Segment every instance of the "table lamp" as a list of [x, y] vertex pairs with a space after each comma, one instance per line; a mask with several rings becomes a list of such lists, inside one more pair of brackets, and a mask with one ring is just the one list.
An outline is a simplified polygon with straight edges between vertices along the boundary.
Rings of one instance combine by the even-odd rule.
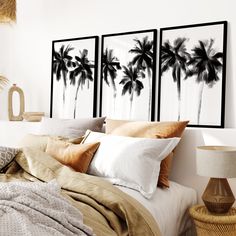
[[222, 214], [227, 213], [233, 204], [235, 200], [234, 196], [228, 182], [226, 178], [236, 178], [236, 147], [224, 146], [198, 146], [196, 154], [196, 161], [197, 173], [198, 175], [210, 177], [209, 182], [202, 196], [202, 199], [206, 207], [210, 212], [218, 214]]

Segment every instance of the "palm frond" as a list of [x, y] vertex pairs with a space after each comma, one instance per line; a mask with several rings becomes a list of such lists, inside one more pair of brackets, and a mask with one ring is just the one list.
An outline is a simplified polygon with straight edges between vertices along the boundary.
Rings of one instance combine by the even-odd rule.
[[60, 54], [58, 52], [54, 51], [53, 54], [56, 60], [60, 60], [61, 58]]
[[214, 39], [210, 39], [210, 40], [207, 50], [207, 54], [209, 55], [210, 54], [212, 50], [215, 50], [213, 49], [212, 48], [212, 47], [214, 43]]
[[216, 59], [221, 58], [223, 58], [223, 53], [221, 52], [219, 52], [215, 54], [212, 58]]
[[131, 95], [131, 89], [130, 89], [132, 85], [132, 84], [130, 81], [126, 83], [125, 84], [123, 87], [122, 91], [122, 95], [125, 95], [128, 91]]
[[62, 45], [59, 50], [60, 55], [63, 55], [64, 53], [64, 51], [65, 45]]
[[102, 76], [105, 82], [109, 87], [110, 85], [108, 79], [108, 70], [106, 66], [104, 69], [103, 67], [103, 75]]
[[191, 61], [190, 59], [187, 64], [192, 66], [192, 69], [190, 70], [189, 77], [193, 75], [197, 75], [196, 80], [196, 82], [200, 82], [204, 81], [209, 87], [213, 86], [219, 79], [218, 73], [222, 70], [223, 66], [222, 62], [221, 62], [223, 58], [223, 53], [221, 52], [215, 52], [215, 50], [213, 47], [214, 41], [215, 40], [212, 39], [204, 41], [199, 40], [199, 45], [195, 46], [192, 50], [193, 52]]
[[144, 70], [147, 68], [148, 70], [152, 70], [153, 54], [152, 50], [153, 46], [153, 41], [149, 41], [148, 38], [148, 36], [146, 36], [141, 40], [137, 39], [134, 39], [135, 43], [136, 43], [133, 48], [128, 51], [131, 53], [132, 53], [136, 54], [132, 60], [131, 63], [137, 67], [138, 68]]
[[7, 22], [16, 21], [16, 0], [9, 0], [5, 1], [1, 1], [0, 4], [0, 22], [7, 23]]
[[136, 87], [135, 85], [135, 91], [138, 97], [139, 95], [140, 97], [141, 91], [144, 87], [142, 82], [138, 80], [136, 80], [136, 85], [135, 83]]
[[3, 88], [9, 83], [9, 80], [5, 77], [0, 75], [0, 91], [4, 89]]
[[87, 80], [89, 85], [89, 81], [93, 81], [93, 73], [91, 68], [93, 68], [96, 66], [90, 62], [87, 56], [88, 56], [88, 50], [86, 49], [81, 50], [79, 51], [79, 55], [76, 55], [75, 58], [76, 61], [71, 63], [74, 68], [70, 73], [70, 83], [73, 85], [75, 85], [77, 80], [78, 80], [77, 87], [78, 89], [81, 85], [81, 89]]
[[67, 54], [71, 51], [75, 49], [69, 45], [67, 45], [67, 46], [64, 53]]
[[61, 78], [61, 72], [62, 70], [60, 64], [57, 66], [56, 75], [56, 79], [58, 82]]
[[173, 68], [172, 73], [173, 81], [176, 82], [177, 80], [176, 72], [177, 68], [176, 64]]
[[130, 79], [126, 77], [122, 77], [124, 78], [119, 82], [119, 84], [123, 84], [127, 83]]
[[121, 68], [120, 63], [118, 59], [118, 58], [113, 55], [113, 49], [110, 49], [106, 48], [102, 56], [102, 64], [103, 78], [107, 85], [109, 86], [108, 75], [112, 81], [110, 82], [115, 85], [115, 80], [117, 76], [117, 70], [120, 70]]
[[184, 44], [187, 39], [188, 38], [182, 38], [180, 37], [174, 40], [174, 45], [175, 51], [178, 51], [176, 52], [181, 51], [186, 51], [185, 44]]

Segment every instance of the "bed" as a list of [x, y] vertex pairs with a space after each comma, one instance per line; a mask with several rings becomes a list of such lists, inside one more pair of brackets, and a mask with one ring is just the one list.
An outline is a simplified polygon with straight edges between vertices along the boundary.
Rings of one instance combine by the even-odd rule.
[[[92, 170], [93, 164], [88, 165], [88, 171], [76, 171], [65, 163], [52, 156], [50, 152], [45, 152], [45, 137], [32, 141], [36, 137], [30, 136], [32, 146], [23, 147], [3, 170], [0, 176], [0, 186], [2, 194], [0, 196], [0, 217], [1, 225], [0, 234], [9, 235], [15, 230], [19, 230], [18, 235], [50, 235], [130, 235], [162, 235], [167, 236], [192, 235], [191, 230], [192, 225], [188, 213], [188, 208], [196, 203], [196, 191], [186, 187], [169, 180], [169, 188], [161, 188], [156, 186], [152, 188], [146, 188], [146, 182], [128, 184], [129, 174], [125, 182], [119, 179], [120, 169], [111, 173], [105, 169], [102, 170], [106, 175], [98, 170]], [[120, 141], [120, 137], [110, 138], [94, 131], [92, 138], [83, 139], [83, 144], [90, 143], [94, 137], [99, 141], [109, 140], [109, 148], [118, 153], [115, 148]], [[174, 139], [162, 139], [162, 145], [170, 147], [165, 149], [166, 153], [161, 152], [160, 156], [169, 153], [178, 142]], [[93, 151], [97, 157], [91, 160], [100, 160], [97, 156], [106, 153], [106, 149], [100, 144], [99, 148], [93, 146]], [[127, 138], [125, 142], [136, 146], [139, 141], [149, 145], [149, 140], [135, 139]], [[53, 154], [59, 150], [58, 146], [54, 146]], [[137, 179], [131, 170], [131, 178]], [[155, 156], [158, 150], [153, 149]], [[56, 140], [56, 144], [64, 141]], [[89, 156], [91, 153], [91, 147], [89, 147]], [[142, 167], [135, 166], [136, 170]], [[16, 229], [11, 229], [15, 225]], [[141, 171], [138, 177], [142, 175]], [[22, 228], [23, 224], [27, 226]], [[111, 145], [115, 145], [113, 149]]]

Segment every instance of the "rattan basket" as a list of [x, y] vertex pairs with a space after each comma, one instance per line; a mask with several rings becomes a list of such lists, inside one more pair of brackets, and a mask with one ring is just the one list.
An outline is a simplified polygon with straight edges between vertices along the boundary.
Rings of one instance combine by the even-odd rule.
[[236, 236], [236, 209], [231, 207], [230, 211], [226, 214], [222, 215], [216, 215], [211, 213], [207, 210], [205, 206], [199, 205], [197, 205], [190, 208], [190, 214], [194, 220], [198, 236]]

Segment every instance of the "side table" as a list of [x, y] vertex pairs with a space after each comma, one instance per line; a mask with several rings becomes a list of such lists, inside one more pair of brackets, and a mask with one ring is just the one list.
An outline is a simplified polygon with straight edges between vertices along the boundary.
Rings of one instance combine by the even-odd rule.
[[206, 207], [202, 205], [197, 205], [192, 207], [191, 207], [189, 211], [191, 216], [194, 221], [194, 222], [198, 236], [236, 236], [236, 208], [231, 208], [229, 212], [225, 214], [222, 215], [214, 214], [208, 211]]

